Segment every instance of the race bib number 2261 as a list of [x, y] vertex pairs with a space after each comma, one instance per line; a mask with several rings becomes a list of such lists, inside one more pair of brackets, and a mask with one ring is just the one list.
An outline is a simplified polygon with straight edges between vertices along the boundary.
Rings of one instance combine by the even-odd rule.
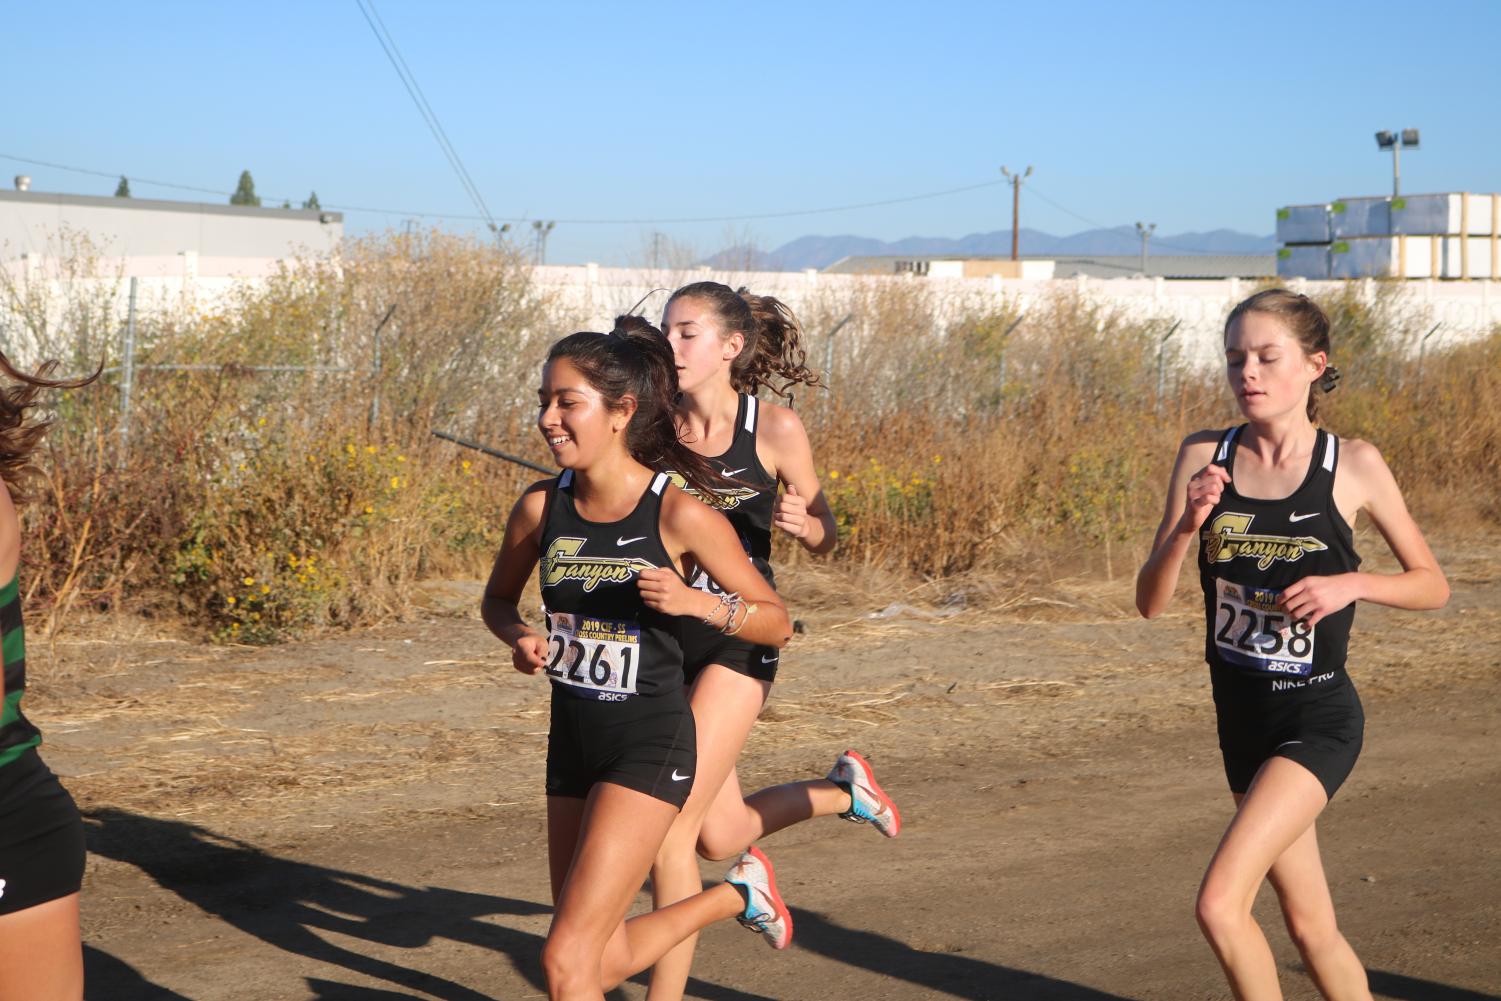
[[571, 687], [581, 697], [617, 701], [636, 695], [640, 657], [640, 628], [636, 622], [605, 619], [568, 613], [554, 612], [549, 615], [550, 625], [544, 671], [554, 682]]

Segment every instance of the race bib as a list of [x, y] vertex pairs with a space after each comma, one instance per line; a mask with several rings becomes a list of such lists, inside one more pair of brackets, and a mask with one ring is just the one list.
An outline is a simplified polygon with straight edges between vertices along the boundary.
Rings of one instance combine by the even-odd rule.
[[724, 590], [703, 569], [698, 571], [689, 585], [694, 588], [715, 596], [725, 594]]
[[[689, 586], [717, 597], [726, 593], [722, 587], [710, 577], [706, 571], [700, 568], [696, 570], [694, 576], [690, 582]], [[749, 540], [741, 536], [740, 541], [748, 559], [754, 561], [750, 555], [751, 549]]]
[[1315, 628], [1304, 621], [1294, 619], [1284, 610], [1277, 607], [1280, 591], [1248, 587], [1216, 579], [1217, 608], [1213, 639], [1222, 661], [1265, 675], [1307, 677], [1311, 674], [1315, 635]]
[[568, 613], [554, 612], [548, 615], [549, 630], [545, 672], [554, 682], [574, 689], [574, 695], [606, 701], [622, 701], [636, 694], [641, 650], [640, 626], [634, 621], [605, 619]]

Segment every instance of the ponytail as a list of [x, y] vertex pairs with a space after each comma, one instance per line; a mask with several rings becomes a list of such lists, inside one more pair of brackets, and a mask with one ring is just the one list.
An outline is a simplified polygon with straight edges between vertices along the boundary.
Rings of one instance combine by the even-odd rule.
[[608, 409], [619, 412], [625, 395], [635, 397], [637, 407], [625, 431], [627, 452], [637, 461], [654, 470], [673, 470], [681, 474], [689, 486], [711, 498], [728, 483], [708, 460], [689, 449], [680, 438], [675, 413], [678, 392], [676, 364], [670, 344], [657, 328], [640, 316], [618, 316], [610, 334], [584, 331], [566, 336], [551, 347], [546, 361], [566, 357], [601, 395]]
[[0, 474], [15, 501], [20, 502], [26, 499], [25, 482], [36, 473], [31, 456], [52, 424], [52, 418], [35, 418], [30, 413], [37, 405], [37, 399], [42, 389], [76, 389], [89, 384], [99, 377], [103, 364], [101, 360], [100, 370], [85, 378], [74, 380], [60, 380], [49, 377], [59, 364], [54, 360], [42, 364], [34, 375], [16, 369], [4, 354], [0, 352], [0, 372], [19, 384], [0, 388]]
[[667, 305], [679, 298], [694, 298], [710, 305], [722, 324], [721, 337], [739, 331], [744, 338], [745, 346], [731, 364], [731, 383], [737, 391], [753, 395], [764, 387], [779, 396], [788, 397], [791, 386], [802, 384], [811, 388], [823, 386], [820, 376], [806, 366], [806, 351], [802, 343], [802, 329], [796, 317], [784, 303], [774, 297], [751, 294], [745, 287], [735, 290], [717, 282], [698, 282], [683, 287], [674, 292]]

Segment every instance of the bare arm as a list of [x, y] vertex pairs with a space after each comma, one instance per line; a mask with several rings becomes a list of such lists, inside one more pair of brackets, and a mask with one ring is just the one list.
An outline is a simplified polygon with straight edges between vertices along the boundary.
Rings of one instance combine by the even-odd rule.
[[[686, 555], [727, 592], [738, 592], [746, 603], [757, 606], [754, 614], [739, 613], [745, 617], [737, 635], [751, 643], [781, 647], [790, 639], [790, 619], [777, 594], [750, 562], [727, 518], [674, 487], [664, 496], [662, 536], [669, 554], [679, 559]], [[688, 586], [673, 569], [642, 571], [639, 586], [648, 606], [667, 614], [704, 618], [720, 606], [717, 597]]]
[[1376, 447], [1366, 442], [1352, 440], [1341, 443], [1341, 460], [1336, 475], [1335, 498], [1367, 514], [1380, 532], [1403, 569], [1395, 574], [1360, 572], [1322, 577], [1306, 577], [1283, 591], [1282, 605], [1292, 614], [1312, 624], [1359, 599], [1410, 610], [1436, 609], [1448, 602], [1449, 585], [1419, 527], [1410, 514], [1393, 475]]
[[481, 602], [481, 618], [494, 634], [512, 648], [514, 666], [525, 673], [534, 673], [542, 667], [546, 637], [529, 626], [521, 617], [518, 606], [521, 594], [540, 556], [540, 530], [551, 480], [529, 487], [514, 505], [507, 522], [504, 538]]
[[1205, 431], [1188, 436], [1180, 447], [1171, 477], [1164, 508], [1164, 513], [1155, 537], [1152, 550], [1138, 574], [1136, 585], [1136, 605], [1143, 617], [1152, 618], [1161, 613], [1170, 603], [1177, 584], [1183, 560], [1196, 534], [1219, 499], [1230, 477], [1223, 467], [1210, 464], [1218, 437], [1217, 432]]
[[777, 498], [773, 516], [774, 524], [797, 539], [810, 553], [823, 554], [833, 550], [837, 540], [835, 519], [819, 483], [806, 430], [795, 411], [774, 404], [762, 403], [762, 438], [770, 448], [770, 464], [763, 462], [786, 487], [786, 492]]

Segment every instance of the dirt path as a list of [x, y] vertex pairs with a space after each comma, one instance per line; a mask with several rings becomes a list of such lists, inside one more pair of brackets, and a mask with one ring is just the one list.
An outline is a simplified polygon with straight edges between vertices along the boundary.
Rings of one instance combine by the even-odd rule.
[[[89, 814], [91, 852], [84, 908], [91, 1000], [506, 999], [543, 996], [536, 956], [548, 921], [541, 785], [546, 699], [543, 686], [511, 673], [500, 648], [473, 618], [440, 618], [400, 628], [252, 652], [145, 640], [64, 650], [93, 666], [74, 681], [39, 682], [28, 702], [48, 734], [47, 755]], [[1163, 621], [1136, 620], [1124, 585], [1075, 582], [952, 616], [920, 611], [864, 619], [888, 601], [811, 613], [744, 759], [747, 786], [820, 775], [843, 746], [864, 748], [903, 807], [908, 829], [895, 843], [831, 818], [781, 833], [766, 842], [796, 916], [797, 944], [780, 955], [732, 925], [705, 934], [691, 996], [726, 1001], [839, 997], [1104, 1000], [1224, 998], [1223, 982], [1191, 916], [1194, 887], [1230, 811], [1215, 746], [1196, 607], [1187, 598]], [[1501, 615], [1494, 546], [1440, 548], [1456, 588], [1449, 608], [1427, 617], [1361, 608], [1351, 662], [1369, 716], [1365, 756], [1319, 826], [1344, 930], [1370, 967], [1378, 996], [1419, 1001], [1501, 999], [1501, 760], [1496, 751]], [[1293, 999], [1315, 997], [1266, 894], [1259, 905]], [[629, 984], [612, 997], [639, 999], [645, 990]], [[448, 597], [465, 603], [473, 589], [456, 584]]]

